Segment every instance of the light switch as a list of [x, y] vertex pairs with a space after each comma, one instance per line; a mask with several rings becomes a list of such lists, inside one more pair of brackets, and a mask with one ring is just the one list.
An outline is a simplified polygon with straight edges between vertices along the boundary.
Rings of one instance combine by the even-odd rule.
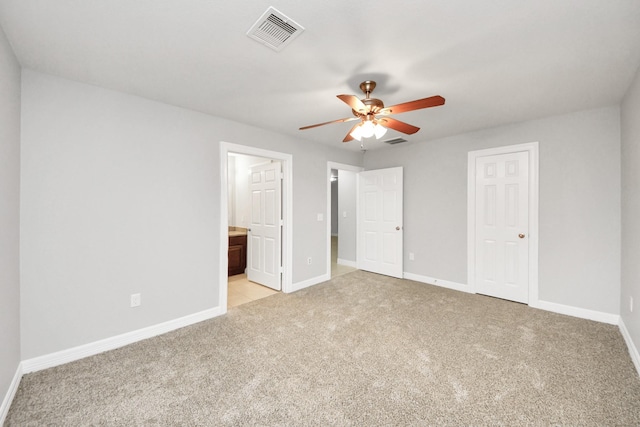
[[318, 213], [317, 216], [317, 221], [323, 221], [323, 215], [322, 213]]
[[345, 211], [343, 211], [343, 218], [346, 218], [347, 216], [347, 212]]

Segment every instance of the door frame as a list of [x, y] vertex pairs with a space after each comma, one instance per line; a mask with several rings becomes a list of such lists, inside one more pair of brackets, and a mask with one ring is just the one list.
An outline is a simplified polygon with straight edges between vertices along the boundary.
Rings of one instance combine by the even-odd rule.
[[477, 150], [468, 152], [468, 160], [467, 239], [468, 245], [467, 268], [469, 291], [476, 294], [475, 271], [476, 226], [475, 221], [476, 201], [476, 187], [475, 183], [476, 173], [476, 159], [480, 157], [521, 152], [529, 152], [529, 226], [528, 230], [529, 254], [528, 297], [528, 305], [534, 307], [538, 305], [538, 252], [539, 236], [538, 232], [539, 192], [539, 145], [537, 141], [528, 143]]
[[[326, 237], [327, 252], [326, 273], [327, 280], [331, 279], [331, 205], [331, 169], [342, 170], [357, 173], [361, 172], [365, 169], [362, 167], [328, 161], [327, 164], [327, 174], [326, 178], [327, 188], [327, 209], [326, 216], [327, 220]], [[359, 204], [358, 198], [356, 196], [356, 215], [357, 215]], [[356, 261], [357, 259], [357, 244], [356, 246]]]
[[267, 158], [281, 161], [283, 177], [282, 186], [282, 213], [283, 217], [282, 236], [282, 261], [283, 266], [282, 277], [282, 292], [286, 293], [292, 290], [292, 228], [292, 211], [292, 169], [293, 155], [229, 142], [220, 142], [220, 213], [219, 284], [219, 305], [222, 314], [227, 313], [228, 281], [228, 177], [228, 153], [234, 153]]

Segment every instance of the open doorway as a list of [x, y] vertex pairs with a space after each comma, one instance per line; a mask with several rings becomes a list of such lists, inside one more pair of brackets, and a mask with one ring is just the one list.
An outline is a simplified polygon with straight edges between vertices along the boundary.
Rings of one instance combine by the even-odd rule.
[[364, 169], [360, 167], [336, 163], [329, 161], [327, 167], [328, 177], [327, 204], [328, 208], [327, 217], [332, 219], [328, 221], [327, 234], [327, 246], [328, 250], [327, 259], [327, 270], [332, 278], [356, 270], [357, 250], [356, 230], [357, 220], [357, 174]]
[[[287, 292], [291, 285], [291, 181], [292, 155], [222, 142], [220, 153], [221, 179], [220, 220], [220, 280], [219, 305], [224, 313], [228, 308], [271, 295], [279, 290]], [[275, 188], [279, 194], [277, 198], [270, 198]]]

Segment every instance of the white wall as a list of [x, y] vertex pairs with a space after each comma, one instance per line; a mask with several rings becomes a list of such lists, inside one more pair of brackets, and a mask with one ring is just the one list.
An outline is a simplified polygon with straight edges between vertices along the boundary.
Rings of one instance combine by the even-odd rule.
[[[234, 122], [116, 92], [25, 70], [22, 77], [22, 230], [22, 358], [27, 359], [117, 335], [215, 307], [218, 303], [219, 252], [220, 140], [293, 154], [293, 283], [326, 274], [326, 223], [316, 221], [316, 214], [326, 212], [326, 161], [361, 164], [361, 154], [320, 146]], [[129, 309], [129, 294], [141, 292], [143, 306]], [[306, 265], [308, 255], [319, 261]]]
[[[540, 153], [539, 300], [612, 314], [619, 314], [620, 280], [620, 137], [619, 107], [610, 107], [484, 130], [437, 140], [367, 152], [365, 156], [365, 169], [404, 166], [405, 200], [404, 238], [405, 272], [463, 284], [467, 284], [467, 152], [478, 149], [538, 141]], [[409, 261], [408, 252], [415, 253], [415, 261]]]
[[[340, 169], [338, 172], [338, 181], [339, 185], [338, 200], [339, 211], [338, 216], [339, 228], [338, 233], [339, 237], [338, 244], [338, 259], [345, 261], [356, 262], [356, 239], [357, 235], [356, 230], [357, 219], [356, 215], [357, 195], [356, 179], [357, 175], [355, 172]], [[346, 216], [343, 215], [346, 211]]]
[[[21, 359], [20, 348], [20, 284], [19, 258], [20, 154], [20, 67], [2, 29], [0, 27], [0, 404], [4, 401]], [[0, 424], [2, 420], [3, 405], [0, 409]]]
[[[622, 279], [620, 309], [621, 318], [636, 349], [640, 349], [640, 70], [623, 100], [621, 112], [622, 168]], [[634, 311], [630, 312], [630, 298], [634, 299]]]

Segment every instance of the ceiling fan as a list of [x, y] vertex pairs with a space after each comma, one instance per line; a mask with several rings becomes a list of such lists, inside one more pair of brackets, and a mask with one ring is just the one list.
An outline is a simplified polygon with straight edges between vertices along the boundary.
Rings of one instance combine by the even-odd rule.
[[375, 135], [377, 139], [383, 136], [388, 128], [407, 134], [415, 134], [420, 128], [386, 116], [421, 109], [443, 105], [446, 99], [438, 95], [395, 105], [390, 107], [385, 107], [382, 100], [369, 97], [376, 86], [376, 82], [368, 80], [361, 83], [359, 87], [365, 93], [365, 98], [361, 100], [354, 95], [337, 95], [337, 97], [351, 107], [354, 117], [345, 118], [303, 127], [299, 130], [304, 130], [329, 124], [360, 120], [360, 122], [353, 126], [342, 142], [347, 142], [354, 139], [361, 140]]

